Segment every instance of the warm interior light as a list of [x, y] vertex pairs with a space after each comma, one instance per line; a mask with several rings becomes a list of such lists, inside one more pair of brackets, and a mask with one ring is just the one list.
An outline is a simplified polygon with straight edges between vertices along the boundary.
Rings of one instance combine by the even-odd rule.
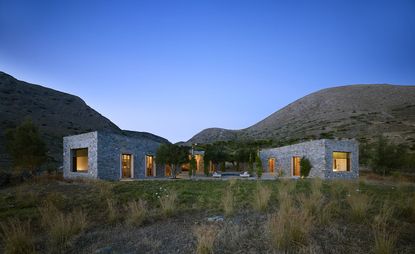
[[350, 153], [348, 152], [333, 152], [333, 156], [332, 154], [333, 160], [333, 171], [350, 171]]

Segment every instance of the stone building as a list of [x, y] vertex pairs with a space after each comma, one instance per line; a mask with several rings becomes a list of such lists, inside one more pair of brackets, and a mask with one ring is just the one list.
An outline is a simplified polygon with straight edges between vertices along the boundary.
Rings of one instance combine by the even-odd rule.
[[63, 137], [63, 166], [64, 178], [89, 178], [113, 180], [127, 179], [129, 178], [138, 179], [169, 176], [171, 174], [170, 168], [163, 165], [157, 166], [155, 162], [155, 156], [157, 149], [161, 143], [150, 138], [142, 137], [133, 137], [116, 133], [96, 131], [78, 135]]
[[276, 148], [262, 149], [259, 154], [264, 168], [264, 172], [278, 176], [289, 177], [300, 177], [300, 161], [303, 156], [311, 162], [312, 168], [308, 177], [317, 177], [329, 179], [333, 178], [354, 179], [359, 177], [359, 164], [358, 143], [354, 140], [336, 140], [322, 139]]

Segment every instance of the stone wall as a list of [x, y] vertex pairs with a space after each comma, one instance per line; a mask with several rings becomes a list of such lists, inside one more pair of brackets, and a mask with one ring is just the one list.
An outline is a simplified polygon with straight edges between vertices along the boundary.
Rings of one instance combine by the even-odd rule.
[[[351, 179], [357, 179], [359, 176], [359, 151], [358, 142], [354, 140], [325, 140], [325, 153], [326, 163], [325, 178], [330, 179], [334, 178]], [[336, 151], [347, 152], [351, 153], [350, 171], [344, 172], [336, 172], [332, 170], [333, 162], [332, 153]]]
[[[98, 162], [99, 168], [98, 177], [102, 179], [117, 180], [121, 179], [121, 154], [131, 154], [133, 157], [133, 178], [138, 179], [145, 178], [145, 157], [147, 154], [155, 156], [157, 149], [160, 144], [152, 140], [143, 138], [133, 138], [116, 134], [103, 132], [99, 132], [98, 137]], [[156, 166], [156, 177], [164, 177], [164, 166]]]
[[[63, 139], [63, 170], [64, 178], [98, 178], [97, 150], [98, 132], [90, 132], [83, 134], [65, 137]], [[71, 153], [72, 149], [78, 149], [80, 148], [88, 148], [88, 172], [84, 173], [76, 172], [72, 172], [72, 155]]]
[[303, 156], [309, 159], [313, 167], [310, 172], [310, 177], [324, 177], [323, 171], [326, 167], [324, 158], [325, 154], [324, 147], [324, 140], [317, 140], [276, 148], [266, 149], [260, 150], [260, 157], [262, 161], [264, 169], [264, 172], [268, 172], [268, 158], [275, 158], [275, 165], [274, 174], [277, 176], [278, 170], [282, 169], [284, 177], [288, 177], [293, 176], [292, 167], [292, 157], [296, 156], [303, 157]]
[[[276, 176], [281, 168], [284, 177], [289, 177], [293, 176], [292, 167], [292, 157], [296, 156], [308, 158], [312, 165], [309, 177], [334, 178], [352, 179], [357, 178], [359, 174], [358, 147], [358, 143], [353, 140], [331, 140], [324, 139], [320, 140], [315, 140], [278, 148], [264, 149], [260, 151], [260, 157], [263, 164], [264, 172], [268, 172], [268, 158], [275, 158], [275, 164], [274, 173]], [[332, 168], [333, 163], [332, 154], [334, 151], [349, 152], [351, 153], [351, 169], [347, 172], [334, 172]]]
[[[145, 178], [145, 155], [155, 155], [160, 143], [154, 141], [146, 138], [135, 138], [109, 132], [91, 132], [89, 133], [65, 137], [63, 138], [63, 154], [64, 178], [95, 178], [111, 180], [119, 180], [121, 177], [121, 154], [131, 154], [133, 167], [132, 172], [132, 178], [139, 179]], [[80, 148], [88, 148], [88, 173], [72, 172], [71, 167], [72, 159], [71, 150]], [[159, 166], [155, 164], [156, 177], [164, 177], [165, 169], [163, 165]]]

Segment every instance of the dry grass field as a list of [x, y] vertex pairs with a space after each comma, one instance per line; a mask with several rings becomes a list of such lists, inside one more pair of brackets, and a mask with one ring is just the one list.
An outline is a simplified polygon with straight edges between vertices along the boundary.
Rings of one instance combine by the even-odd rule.
[[20, 185], [0, 189], [0, 252], [9, 253], [295, 253], [415, 253], [415, 185], [410, 179], [399, 177], [380, 178], [369, 174], [356, 181], [324, 181], [311, 179], [263, 181], [156, 180], [123, 182], [87, 181], [66, 181], [42, 177]]

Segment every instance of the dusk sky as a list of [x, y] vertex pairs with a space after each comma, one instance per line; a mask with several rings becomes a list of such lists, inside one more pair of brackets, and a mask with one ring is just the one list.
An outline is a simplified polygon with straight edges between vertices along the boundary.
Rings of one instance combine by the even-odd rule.
[[295, 100], [320, 89], [347, 84], [384, 83], [415, 85], [415, 0], [361, 1], [264, 1], [260, 0], [244, 1], [173, 1], [41, 1], [0, 0], [0, 70], [10, 74], [19, 79], [79, 96], [89, 105], [123, 129], [151, 132], [175, 142], [188, 139], [203, 129], [210, 127], [237, 129], [248, 127]]

